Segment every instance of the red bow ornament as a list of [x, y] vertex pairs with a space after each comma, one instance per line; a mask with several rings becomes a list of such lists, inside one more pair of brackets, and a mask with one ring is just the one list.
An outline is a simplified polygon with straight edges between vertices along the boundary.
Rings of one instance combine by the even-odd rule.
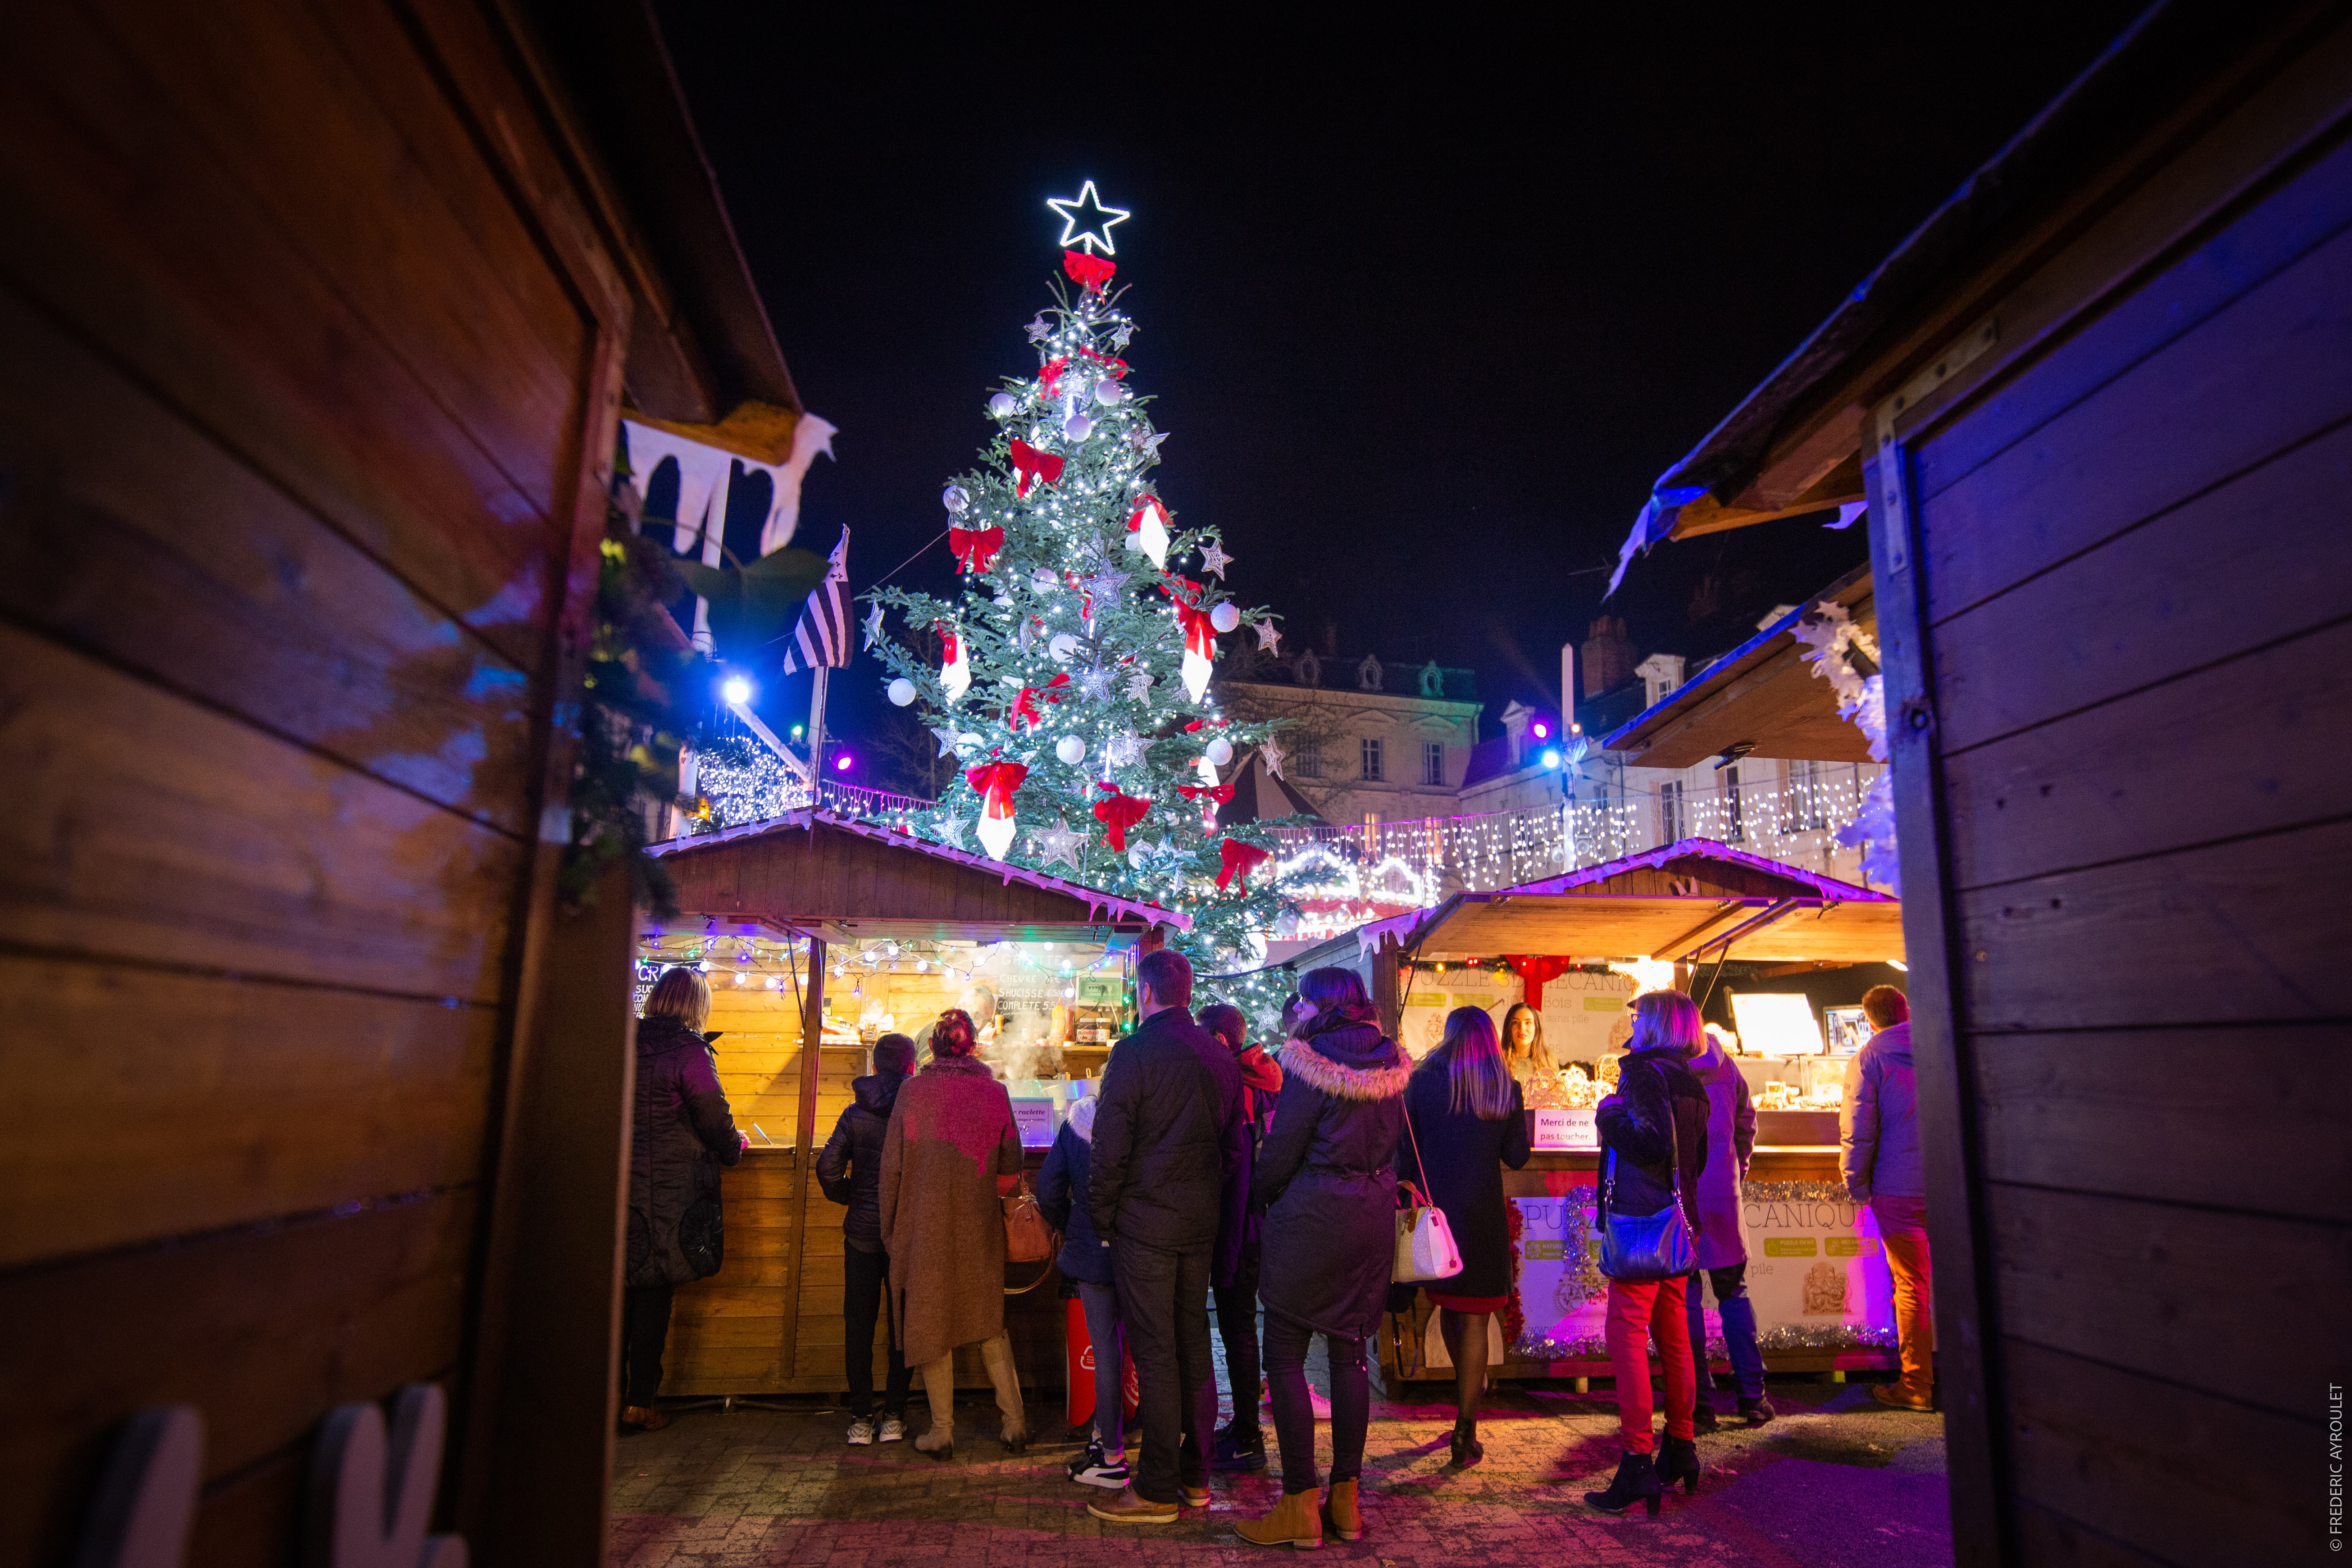
[[1066, 273], [1089, 292], [1099, 292], [1116, 273], [1116, 265], [1111, 260], [1087, 253], [1066, 249], [1064, 253]]
[[1040, 452], [1016, 437], [1010, 442], [1010, 454], [1016, 476], [1016, 496], [1025, 500], [1034, 489], [1042, 484], [1053, 484], [1058, 480], [1064, 470], [1065, 459], [1059, 456]]
[[1000, 526], [980, 529], [968, 529], [950, 523], [949, 533], [951, 552], [963, 572], [977, 574], [988, 572], [1003, 545], [1005, 531]]
[[1164, 569], [1172, 520], [1163, 505], [1154, 495], [1145, 495], [1139, 499], [1127, 524], [1129, 548], [1142, 551], [1150, 560], [1155, 569]]
[[1570, 970], [1575, 962], [1571, 957], [1507, 954], [1504, 959], [1522, 979], [1525, 1003], [1540, 1014], [1544, 984]]
[[1127, 795], [1115, 784], [1106, 782], [1097, 786], [1109, 792], [1108, 797], [1093, 805], [1093, 814], [1105, 826], [1108, 843], [1112, 849], [1123, 852], [1127, 847], [1125, 837], [1126, 832], [1143, 817], [1149, 809], [1149, 800]]
[[1039, 378], [1042, 397], [1049, 402], [1058, 395], [1058, 381], [1066, 371], [1070, 363], [1067, 355], [1059, 355], [1046, 362], [1041, 368]]
[[940, 623], [936, 628], [942, 641], [941, 685], [949, 705], [956, 703], [970, 687], [971, 677], [967, 645], [957, 631], [947, 623]]
[[1245, 890], [1248, 872], [1263, 865], [1272, 858], [1272, 852], [1265, 848], [1226, 838], [1220, 841], [1220, 872], [1214, 883], [1219, 891], [1224, 890], [1231, 880], [1238, 876]]
[[1045, 688], [1023, 687], [1016, 699], [1010, 715], [1010, 722], [1016, 726], [1025, 723], [1034, 731], [1042, 722], [1042, 714], [1037, 702], [1041, 697], [1046, 703], [1058, 703], [1071, 681], [1067, 673], [1056, 673]]
[[982, 811], [974, 832], [992, 858], [1003, 860], [1015, 835], [1013, 795], [1026, 777], [1027, 767], [1016, 763], [998, 761], [975, 766], [965, 773], [968, 784], [982, 796]]

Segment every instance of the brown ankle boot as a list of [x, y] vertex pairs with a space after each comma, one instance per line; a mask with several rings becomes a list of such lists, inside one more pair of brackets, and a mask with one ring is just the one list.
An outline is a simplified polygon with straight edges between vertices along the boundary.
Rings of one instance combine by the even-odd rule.
[[1321, 1521], [1326, 1531], [1343, 1542], [1354, 1542], [1361, 1539], [1363, 1532], [1359, 1503], [1359, 1481], [1349, 1480], [1331, 1482], [1328, 1499], [1322, 1511]]
[[1264, 1546], [1290, 1546], [1295, 1549], [1310, 1550], [1319, 1548], [1322, 1542], [1322, 1525], [1318, 1510], [1318, 1495], [1312, 1490], [1296, 1493], [1286, 1493], [1278, 1505], [1262, 1519], [1244, 1521], [1235, 1528], [1240, 1538], [1250, 1543]]
[[621, 1423], [646, 1432], [661, 1430], [672, 1423], [670, 1419], [655, 1406], [627, 1406], [621, 1411], [620, 1419]]

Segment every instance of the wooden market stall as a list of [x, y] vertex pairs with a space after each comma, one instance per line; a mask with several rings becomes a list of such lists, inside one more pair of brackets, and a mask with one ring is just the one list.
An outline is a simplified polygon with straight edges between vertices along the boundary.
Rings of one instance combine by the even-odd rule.
[[2339, 750], [2352, 721], [2344, 584], [2352, 563], [2345, 500], [2352, 448], [2352, 15], [2340, 4], [2175, 0], [2156, 5], [1932, 215], [1655, 485], [1625, 556], [1676, 536], [1826, 505], [1866, 503], [1901, 865], [1957, 1562], [1977, 1563], [2305, 1562], [2340, 1543], [2296, 1465], [2215, 1466], [2215, 1455], [2325, 1453], [2328, 1384], [2350, 1381], [2352, 1147], [2340, 1128], [2347, 1080], [2340, 978], [2352, 925], [2339, 886], [2352, 854]]
[[[879, 1034], [895, 1029], [919, 1038], [944, 1007], [965, 1005], [982, 1027], [983, 1055], [1009, 1082], [1034, 1170], [1071, 1098], [1089, 1092], [1128, 1015], [1132, 959], [1185, 917], [866, 823], [807, 811], [656, 847], [675, 880], [681, 916], [640, 929], [640, 990], [668, 963], [697, 963], [709, 973], [721, 1084], [752, 1149], [723, 1179], [726, 1264], [716, 1277], [677, 1291], [664, 1394], [723, 1397], [843, 1391], [843, 1211], [817, 1188], [812, 1167]], [[1007, 1300], [1007, 1322], [1024, 1389], [1060, 1388], [1064, 1381], [1062, 1305], [1052, 1281]], [[986, 1385], [977, 1357], [967, 1349], [958, 1358], [959, 1386]]]
[[[1873, 965], [1903, 959], [1900, 904], [1887, 895], [1703, 840], [1690, 841], [1517, 888], [1456, 895], [1433, 910], [1363, 927], [1289, 961], [1298, 971], [1333, 963], [1363, 972], [1390, 1030], [1417, 1056], [1432, 1046], [1449, 1005], [1496, 1008], [1532, 994], [1562, 1060], [1591, 1060], [1565, 1026], [1597, 1024], [1604, 1040], [1635, 991], [1633, 961], [1669, 965], [1685, 984], [1698, 964]], [[1839, 1177], [1835, 1089], [1842, 1062], [1823, 1055], [1829, 1073], [1785, 1075], [1817, 1092], [1777, 1108], [1784, 1062], [1749, 1055], [1736, 1059], [1764, 1100], [1747, 1192], [1750, 1291], [1758, 1305], [1769, 1369], [1780, 1373], [1892, 1365], [1891, 1310], [1872, 1220], [1846, 1198]], [[1505, 1378], [1607, 1376], [1589, 1210], [1599, 1171], [1590, 1109], [1603, 1089], [1571, 1066], [1566, 1089], [1529, 1097], [1537, 1152], [1523, 1171], [1504, 1173], [1520, 1252], [1509, 1333], [1499, 1328], [1493, 1375]], [[1383, 1336], [1380, 1358], [1384, 1380], [1452, 1376], [1425, 1293], [1405, 1334]], [[1503, 953], [1534, 979], [1490, 978], [1486, 968]]]

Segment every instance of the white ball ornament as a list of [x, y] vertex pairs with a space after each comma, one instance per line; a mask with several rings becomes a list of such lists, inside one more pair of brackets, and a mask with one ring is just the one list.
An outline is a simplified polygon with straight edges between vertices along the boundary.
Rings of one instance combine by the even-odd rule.
[[1063, 433], [1070, 441], [1084, 441], [1092, 431], [1092, 420], [1084, 414], [1072, 413], [1064, 422]]
[[1066, 765], [1076, 766], [1084, 760], [1087, 749], [1083, 740], [1074, 735], [1063, 736], [1055, 744], [1055, 754], [1060, 761]]
[[887, 696], [893, 704], [901, 707], [908, 706], [913, 702], [917, 694], [913, 682], [907, 678], [899, 677], [891, 680], [886, 689]]
[[971, 503], [971, 496], [963, 486], [951, 484], [944, 489], [941, 495], [942, 505], [952, 515], [961, 516], [967, 510]]
[[1018, 409], [1018, 401], [1010, 393], [999, 392], [988, 398], [986, 406], [991, 415], [999, 419], [1010, 418]]
[[1123, 387], [1117, 380], [1106, 379], [1096, 384], [1093, 395], [1097, 403], [1106, 407], [1114, 407], [1123, 400], [1126, 392]]
[[1213, 764], [1219, 767], [1226, 766], [1233, 760], [1234, 749], [1230, 742], [1223, 737], [1217, 737], [1210, 742], [1205, 750], [1206, 758]]
[[1074, 653], [1077, 647], [1076, 640], [1067, 632], [1053, 634], [1047, 644], [1049, 652], [1055, 659], [1066, 661]]
[[1212, 626], [1219, 633], [1231, 633], [1239, 626], [1241, 616], [1237, 608], [1231, 601], [1217, 604], [1209, 614]]

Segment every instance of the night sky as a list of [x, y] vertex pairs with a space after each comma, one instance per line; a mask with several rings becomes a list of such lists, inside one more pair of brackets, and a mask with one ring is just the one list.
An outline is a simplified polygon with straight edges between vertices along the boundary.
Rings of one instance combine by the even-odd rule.
[[[822, 551], [850, 525], [852, 587], [863, 591], [943, 529], [939, 491], [991, 435], [982, 403], [1002, 376], [1035, 372], [1023, 326], [1047, 300], [1059, 227], [1043, 204], [1088, 179], [1133, 217], [1115, 230], [1126, 307], [1141, 326], [1128, 357], [1168, 439], [1155, 480], [1181, 521], [1220, 526], [1241, 596], [1285, 616], [1286, 649], [1333, 635], [1342, 654], [1473, 667], [1491, 721], [1506, 700], [1554, 700], [1559, 641], [1582, 637], [1651, 480], [1705, 436], [1917, 223], [2091, 60], [2139, 7], [2081, 0], [2031, 9], [1769, 6], [1710, 19], [1699, 8], [1653, 8], [1654, 22], [1413, 34], [1359, 32], [1347, 38], [1158, 31], [1125, 39], [1090, 11], [997, 10], [985, 36], [949, 37], [908, 11], [896, 37], [812, 35], [801, 7], [659, 5], [678, 72], [804, 405], [840, 426], [836, 464], [820, 460], [806, 483], [799, 544]], [[1641, 649], [1704, 657], [1734, 646], [1773, 603], [1796, 600], [1866, 556], [1864, 540], [1795, 519], [1658, 550], [1610, 603]], [[831, 727], [853, 736], [882, 713], [879, 665], [864, 658], [835, 679]], [[948, 592], [950, 563], [941, 542], [897, 579]], [[774, 679], [762, 707], [805, 707], [804, 683]]]

